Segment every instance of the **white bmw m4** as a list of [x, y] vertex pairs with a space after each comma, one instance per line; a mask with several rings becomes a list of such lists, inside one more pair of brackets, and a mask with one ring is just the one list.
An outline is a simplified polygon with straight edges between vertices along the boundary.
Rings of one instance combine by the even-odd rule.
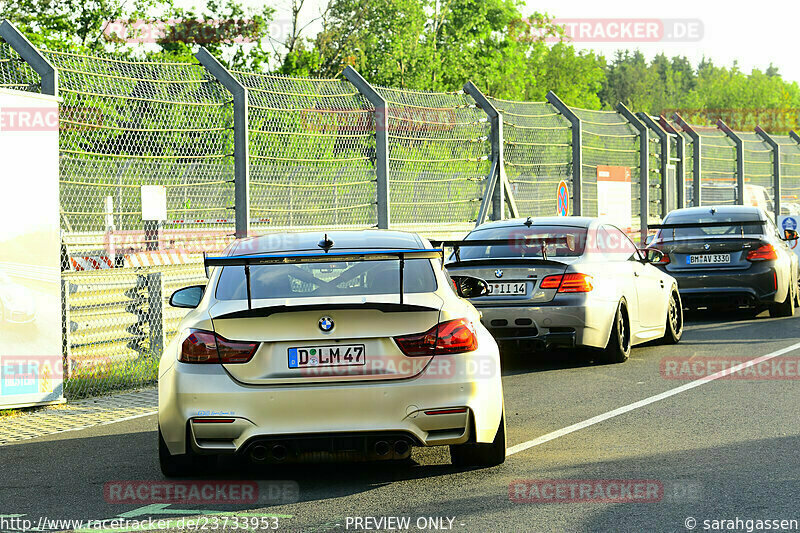
[[211, 269], [208, 285], [183, 288], [172, 295], [170, 305], [191, 308], [162, 356], [159, 371], [159, 454], [162, 471], [167, 476], [192, 474], [209, 465], [220, 454], [235, 454], [259, 464], [319, 460], [372, 460], [409, 458], [413, 446], [449, 445], [453, 464], [488, 467], [504, 462], [506, 450], [505, 421], [498, 346], [467, 299], [488, 292], [485, 281], [467, 276], [450, 278], [442, 268], [442, 253], [416, 234], [391, 231], [369, 230], [270, 235], [234, 241], [220, 257], [206, 258], [206, 267]]

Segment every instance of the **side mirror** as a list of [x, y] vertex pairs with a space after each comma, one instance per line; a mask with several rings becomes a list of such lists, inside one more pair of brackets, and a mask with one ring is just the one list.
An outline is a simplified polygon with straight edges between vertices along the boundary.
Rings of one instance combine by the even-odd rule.
[[660, 250], [653, 248], [647, 248], [639, 250], [644, 262], [649, 263], [660, 263], [665, 256], [665, 254]]
[[192, 309], [198, 306], [202, 298], [205, 288], [206, 287], [198, 285], [183, 288], [176, 291], [171, 295], [169, 303], [172, 307], [183, 308], [188, 308]]
[[487, 282], [482, 279], [470, 276], [451, 276], [457, 294], [463, 298], [474, 298], [486, 295], [489, 293], [489, 288]]
[[796, 230], [788, 229], [784, 229], [784, 240], [797, 240], [798, 238], [798, 233]]

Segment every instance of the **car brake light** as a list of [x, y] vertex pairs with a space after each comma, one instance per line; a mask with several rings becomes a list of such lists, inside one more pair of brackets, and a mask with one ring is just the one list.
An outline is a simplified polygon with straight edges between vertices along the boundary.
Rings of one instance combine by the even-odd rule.
[[472, 324], [469, 320], [462, 318], [440, 323], [425, 332], [419, 334], [400, 336], [394, 338], [398, 346], [406, 356], [426, 356], [462, 353], [477, 350], [477, 338]]
[[668, 264], [671, 262], [670, 258], [668, 254], [662, 252], [663, 254], [660, 260], [654, 263], [655, 264], [662, 264], [660, 265]]
[[207, 363], [221, 363], [225, 364], [246, 363], [251, 359], [259, 344], [234, 341], [230, 341], [214, 333], [200, 330], [193, 330], [182, 343], [179, 361], [186, 363], [202, 364]]
[[570, 293], [589, 292], [594, 289], [591, 282], [592, 276], [581, 273], [570, 273], [562, 275], [550, 275], [542, 279], [539, 289], [557, 289], [561, 293]]
[[777, 259], [777, 254], [774, 247], [770, 244], [764, 244], [758, 248], [747, 253], [746, 258], [749, 261], [760, 261], [773, 260]]

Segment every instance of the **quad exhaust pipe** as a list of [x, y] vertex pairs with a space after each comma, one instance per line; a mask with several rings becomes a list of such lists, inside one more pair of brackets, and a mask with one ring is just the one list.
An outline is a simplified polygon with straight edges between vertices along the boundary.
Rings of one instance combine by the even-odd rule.
[[288, 450], [284, 445], [278, 444], [273, 445], [268, 451], [267, 447], [261, 444], [257, 444], [251, 448], [249, 455], [252, 460], [256, 462], [262, 462], [266, 461], [268, 457], [277, 462], [282, 462], [288, 457]]
[[391, 448], [388, 442], [382, 440], [376, 442], [374, 446], [374, 451], [377, 456], [382, 457], [386, 455], [390, 452]]

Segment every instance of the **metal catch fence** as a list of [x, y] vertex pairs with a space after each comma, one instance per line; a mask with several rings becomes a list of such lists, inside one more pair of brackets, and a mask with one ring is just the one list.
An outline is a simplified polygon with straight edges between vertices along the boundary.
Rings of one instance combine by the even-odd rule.
[[[598, 215], [598, 166], [624, 167], [631, 173], [631, 228], [643, 230], [674, 208], [694, 205], [772, 202], [775, 213], [800, 214], [800, 136], [730, 131], [723, 123], [714, 128], [689, 125], [680, 116], [660, 117], [631, 113], [625, 106], [603, 111], [572, 108], [550, 92], [545, 103], [512, 101], [485, 96], [469, 82], [462, 91], [431, 92], [372, 86], [350, 67], [337, 79], [293, 78], [257, 72], [227, 70], [203, 49], [193, 62], [124, 59], [108, 55], [84, 55], [58, 50], [37, 50], [9, 23], [0, 24], [0, 88], [61, 95], [60, 177], [66, 389], [71, 398], [154, 382], [158, 357], [185, 313], [166, 304], [172, 290], [205, 281], [201, 253], [221, 251], [237, 236], [306, 229], [388, 227], [416, 231], [431, 237], [460, 236], [485, 218], [556, 215], [558, 183], [565, 181], [571, 198], [569, 214]], [[146, 221], [142, 215], [144, 187], [160, 186], [166, 198], [166, 219]]]

